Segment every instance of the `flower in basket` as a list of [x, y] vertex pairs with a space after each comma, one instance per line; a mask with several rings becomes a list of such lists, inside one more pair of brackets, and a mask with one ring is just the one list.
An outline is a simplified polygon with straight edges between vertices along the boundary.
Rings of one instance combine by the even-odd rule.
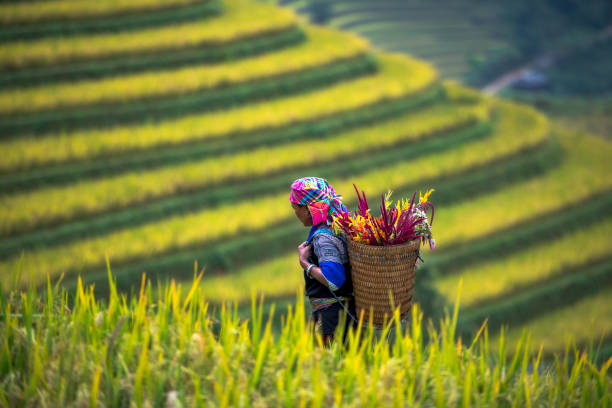
[[[381, 196], [380, 217], [373, 217], [365, 193], [360, 192], [354, 184], [358, 199], [358, 208], [352, 215], [347, 211], [340, 212], [334, 217], [332, 225], [337, 233], [343, 232], [351, 240], [373, 246], [396, 245], [404, 243], [410, 240], [421, 239], [423, 243], [428, 240], [431, 250], [435, 249], [435, 241], [432, 236], [431, 227], [434, 215], [434, 205], [427, 200], [434, 190], [430, 189], [424, 195], [420, 194], [418, 202], [416, 202], [416, 191], [410, 199], [399, 200], [393, 207], [391, 200], [391, 191]], [[431, 210], [431, 220], [427, 216], [427, 210]]]

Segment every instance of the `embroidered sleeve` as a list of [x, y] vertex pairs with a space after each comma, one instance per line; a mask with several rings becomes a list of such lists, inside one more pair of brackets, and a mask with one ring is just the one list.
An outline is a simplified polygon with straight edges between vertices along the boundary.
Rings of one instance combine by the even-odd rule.
[[328, 261], [337, 262], [341, 264], [348, 262], [348, 256], [345, 250], [344, 245], [340, 239], [330, 234], [323, 233], [316, 235], [313, 239], [313, 248], [314, 252], [318, 258], [320, 263]]
[[328, 283], [328, 287], [333, 291], [338, 290], [344, 283], [346, 279], [345, 270], [343, 265], [339, 263], [335, 262], [328, 261], [320, 264], [321, 271], [323, 275]]
[[323, 275], [327, 281], [330, 289], [334, 291], [341, 287], [344, 283], [346, 279], [343, 263], [348, 262], [348, 256], [344, 248], [342, 241], [330, 234], [318, 234], [313, 240], [313, 249], [319, 260], [319, 265]]

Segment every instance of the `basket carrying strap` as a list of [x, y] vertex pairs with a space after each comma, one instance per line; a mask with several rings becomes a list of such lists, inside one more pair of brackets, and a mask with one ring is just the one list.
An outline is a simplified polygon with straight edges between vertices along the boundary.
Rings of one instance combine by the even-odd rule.
[[314, 237], [315, 236], [319, 234], [324, 233], [332, 235], [341, 240], [348, 254], [348, 249], [345, 237], [342, 235], [338, 235], [326, 229], [324, 229], [318, 228], [313, 234], [308, 242], [310, 243]]

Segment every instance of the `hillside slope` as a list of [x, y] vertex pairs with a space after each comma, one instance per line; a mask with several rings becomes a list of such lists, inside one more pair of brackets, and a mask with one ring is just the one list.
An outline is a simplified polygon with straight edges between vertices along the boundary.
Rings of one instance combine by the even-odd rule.
[[[391, 188], [397, 198], [432, 187], [437, 211], [434, 229], [439, 249], [425, 257], [426, 267], [439, 276], [437, 284], [442, 293], [453, 297], [458, 277], [470, 282], [463, 298], [467, 309], [461, 323], [469, 331], [487, 316], [492, 327], [507, 323], [518, 326], [586, 300], [612, 285], [611, 251], [605, 240], [612, 215], [611, 143], [552, 127], [546, 117], [532, 108], [487, 97], [453, 83], [442, 82], [433, 66], [416, 58], [377, 51], [355, 35], [309, 25], [288, 10], [247, 0], [223, 0], [219, 11], [198, 19], [139, 25], [133, 20], [122, 30], [71, 33], [39, 30], [40, 37], [0, 42], [0, 152], [0, 283], [7, 288], [13, 270], [21, 264], [26, 272], [23, 283], [45, 284], [48, 273], [53, 281], [64, 275], [64, 285], [74, 286], [78, 275], [104, 293], [107, 254], [121, 290], [137, 285], [144, 270], [153, 278], [191, 278], [194, 260], [207, 269], [202, 285], [210, 301], [234, 300], [247, 304], [253, 290], [262, 290], [271, 299], [290, 299], [301, 282], [295, 248], [307, 233], [294, 217], [288, 202], [288, 188], [294, 178], [314, 174], [328, 178], [351, 209], [354, 205], [353, 182], [373, 198]], [[111, 12], [84, 5], [68, 17], [70, 21], [107, 19]], [[141, 0], [142, 9], [125, 11], [128, 16], [154, 12], [161, 2]], [[32, 21], [30, 27], [64, 21], [52, 15]], [[0, 38], [9, 38], [13, 27], [9, 21], [0, 24]], [[597, 327], [585, 320], [582, 333], [601, 334]], [[552, 349], [563, 347], [562, 338], [547, 344]], [[48, 0], [59, 7], [65, 0]]]

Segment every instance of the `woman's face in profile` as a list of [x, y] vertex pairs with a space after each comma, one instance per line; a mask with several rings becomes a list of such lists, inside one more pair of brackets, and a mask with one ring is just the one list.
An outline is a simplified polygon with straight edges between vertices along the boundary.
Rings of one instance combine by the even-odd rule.
[[306, 205], [302, 206], [298, 205], [294, 203], [291, 203], [292, 208], [293, 208], [297, 218], [302, 222], [304, 226], [312, 226], [313, 224], [312, 217]]

